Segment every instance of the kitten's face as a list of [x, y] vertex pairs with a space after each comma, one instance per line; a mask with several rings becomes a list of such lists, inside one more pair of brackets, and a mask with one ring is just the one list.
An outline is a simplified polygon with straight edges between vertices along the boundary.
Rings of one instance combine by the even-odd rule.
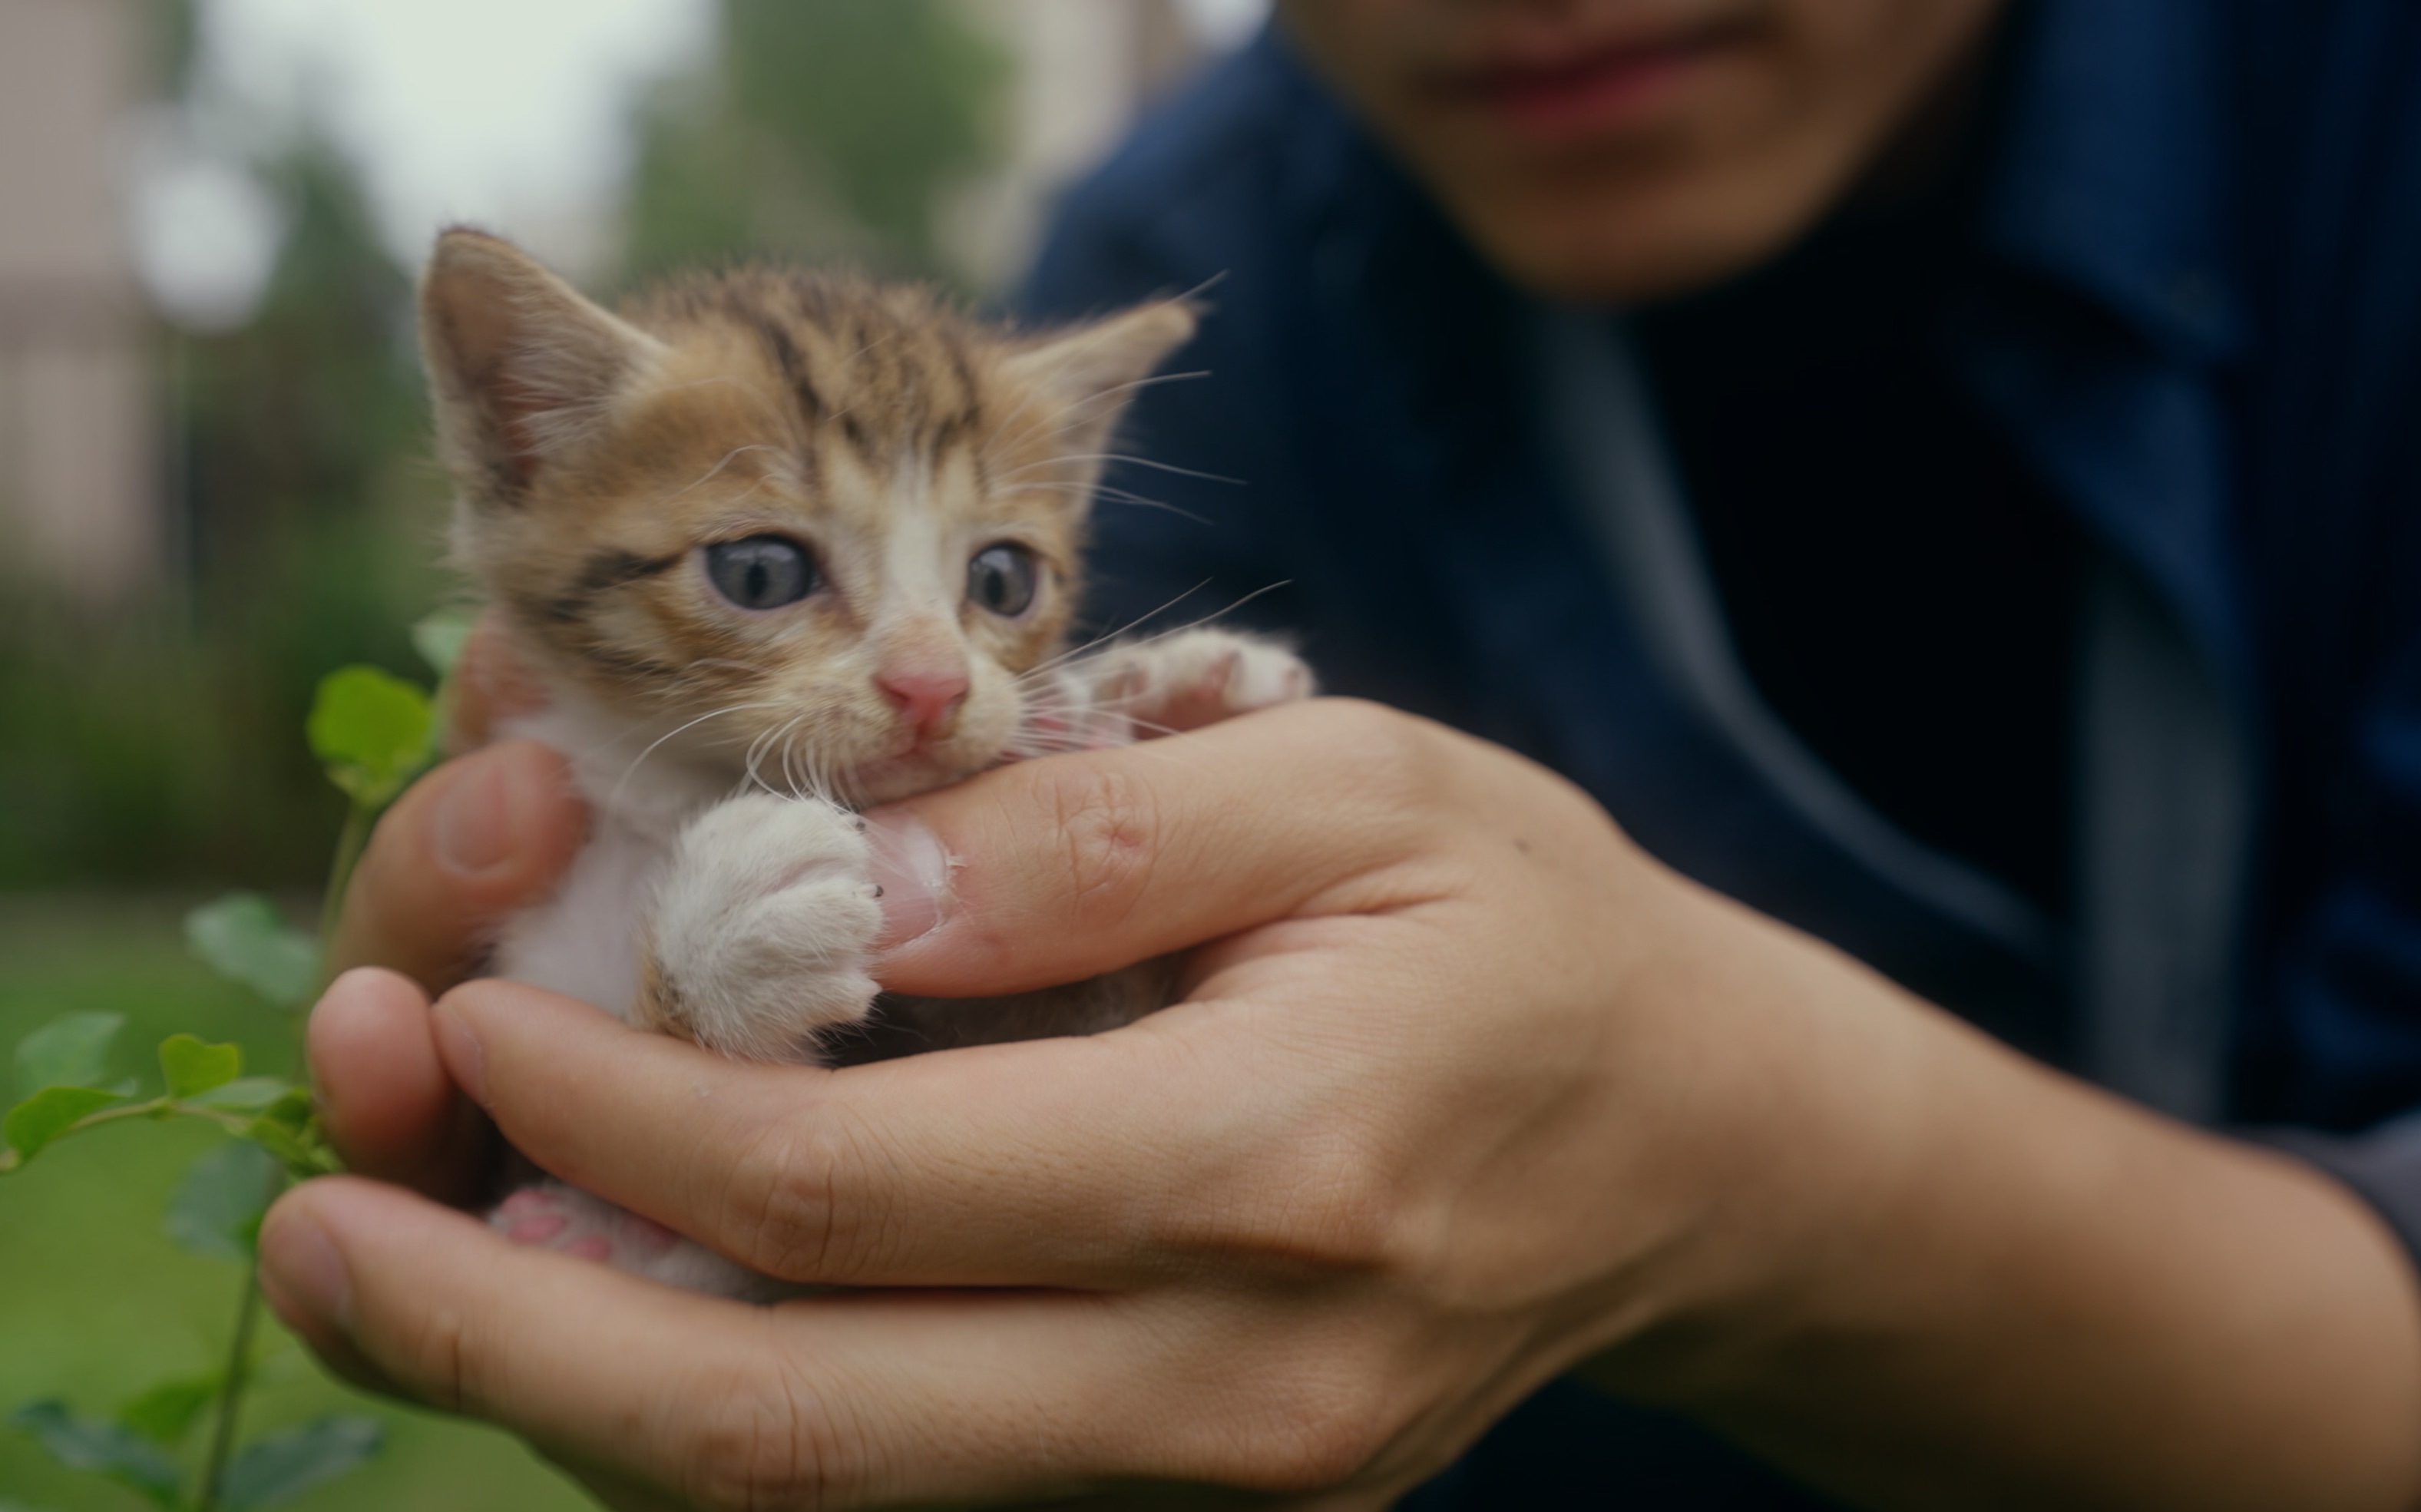
[[505, 242], [459, 231], [442, 240], [423, 293], [424, 330], [446, 456], [464, 490], [457, 550], [541, 669], [607, 705], [672, 753], [754, 772], [769, 786], [875, 803], [988, 767], [1014, 745], [1025, 709], [1019, 680], [1058, 648], [1074, 605], [1083, 516], [1123, 395], [1193, 329], [1183, 305], [1161, 304], [1049, 339], [1022, 338], [968, 321], [920, 293], [756, 270], [668, 288], [615, 318], [590, 305]]

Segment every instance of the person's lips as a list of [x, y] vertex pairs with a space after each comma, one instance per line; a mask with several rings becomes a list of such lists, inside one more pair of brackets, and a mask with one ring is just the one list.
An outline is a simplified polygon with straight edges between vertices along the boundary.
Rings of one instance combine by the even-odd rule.
[[1453, 92], [1496, 116], [1523, 135], [1544, 142], [1562, 141], [1620, 128], [1652, 112], [1688, 86], [1695, 75], [1744, 39], [1742, 26], [1707, 26], [1682, 34], [1601, 45], [1552, 59], [1527, 59], [1475, 69], [1454, 81]]

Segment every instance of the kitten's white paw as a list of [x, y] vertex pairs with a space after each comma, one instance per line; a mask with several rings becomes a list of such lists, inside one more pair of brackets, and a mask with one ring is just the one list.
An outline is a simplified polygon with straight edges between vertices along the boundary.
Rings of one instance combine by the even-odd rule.
[[728, 1053], [758, 1060], [813, 1060], [818, 1032], [863, 1019], [878, 990], [867, 969], [881, 924], [879, 891], [870, 881], [865, 825], [856, 816], [822, 801], [752, 794], [727, 801], [696, 818], [683, 831], [657, 901], [643, 1010], [651, 1024]]
[[1290, 650], [1272, 642], [1228, 631], [1199, 629], [1140, 643], [1113, 647], [1070, 667], [1090, 708], [1124, 717], [1140, 736], [1188, 730], [1240, 714], [1310, 696], [1315, 684], [1309, 667]]
[[757, 1298], [780, 1289], [776, 1284], [648, 1219], [558, 1181], [549, 1180], [514, 1192], [488, 1215], [490, 1224], [516, 1243], [606, 1263], [618, 1270], [691, 1290], [736, 1298]]

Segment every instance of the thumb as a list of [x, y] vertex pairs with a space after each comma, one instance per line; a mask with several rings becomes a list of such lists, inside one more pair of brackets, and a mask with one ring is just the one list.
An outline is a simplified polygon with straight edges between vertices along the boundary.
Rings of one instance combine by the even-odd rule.
[[584, 839], [586, 820], [561, 756], [532, 740], [497, 744], [445, 764], [414, 785], [382, 818], [349, 886], [332, 951], [331, 973], [366, 965], [384, 966], [414, 978], [433, 994], [460, 982], [475, 967], [500, 920], [552, 895]]
[[1114, 750], [1072, 753], [1010, 766], [869, 814], [890, 943], [875, 968], [887, 990], [939, 996], [998, 995], [1078, 980], [1284, 918], [1351, 912], [1406, 901], [1405, 879], [1385, 880], [1392, 866], [1417, 851], [1445, 807], [1422, 802], [1422, 786], [1455, 736], [1409, 716], [1345, 700], [1314, 700], [1251, 714], [1182, 735]]

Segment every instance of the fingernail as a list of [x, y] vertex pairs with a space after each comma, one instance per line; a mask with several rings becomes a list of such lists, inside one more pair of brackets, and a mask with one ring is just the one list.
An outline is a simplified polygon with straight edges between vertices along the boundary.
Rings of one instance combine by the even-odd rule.
[[484, 1108], [487, 1104], [483, 1049], [475, 1032], [462, 1018], [460, 1008], [451, 1001], [441, 1001], [433, 1010], [431, 1023], [441, 1055], [449, 1074], [473, 1100]]
[[472, 875], [486, 871], [508, 859], [514, 850], [512, 826], [519, 784], [508, 753], [467, 757], [440, 801], [435, 819], [437, 851], [442, 862], [460, 874]]
[[937, 837], [913, 812], [902, 810], [867, 814], [871, 876], [881, 892], [883, 924], [876, 942], [878, 950], [889, 950], [930, 933], [947, 916], [952, 862]]
[[263, 1294], [283, 1319], [300, 1331], [315, 1320], [342, 1330], [350, 1328], [351, 1276], [339, 1253], [323, 1229], [307, 1216], [285, 1208], [274, 1213], [259, 1237]]

